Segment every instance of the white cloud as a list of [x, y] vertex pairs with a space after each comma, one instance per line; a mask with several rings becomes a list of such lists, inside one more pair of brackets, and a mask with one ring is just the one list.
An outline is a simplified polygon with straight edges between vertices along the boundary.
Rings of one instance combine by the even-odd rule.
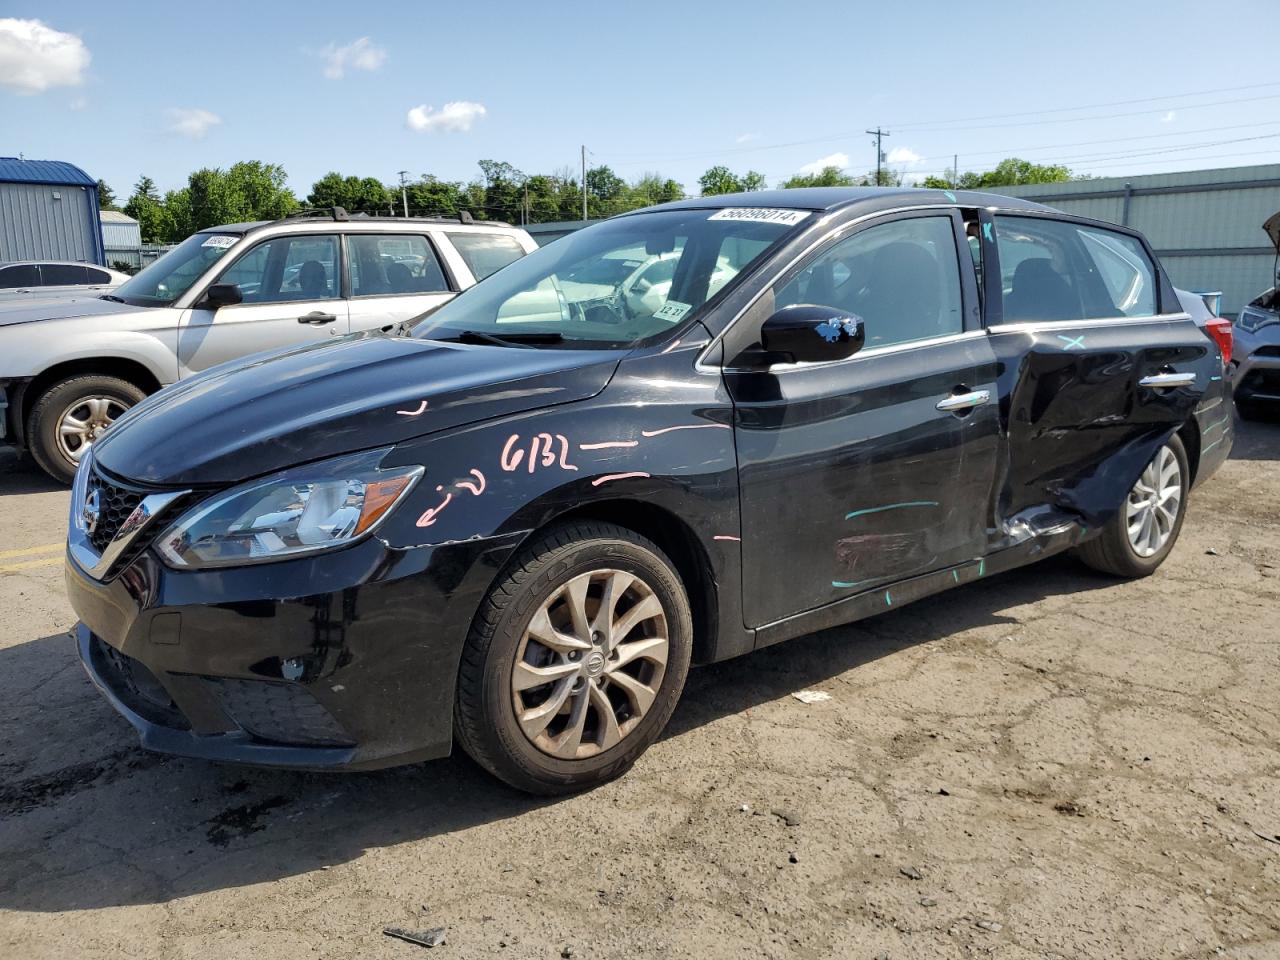
[[406, 122], [409, 128], [415, 131], [428, 133], [437, 131], [460, 132], [468, 131], [476, 121], [484, 117], [488, 111], [482, 104], [466, 101], [447, 102], [438, 112], [432, 107], [424, 104], [410, 109], [407, 115]]
[[69, 108], [74, 111], [82, 111], [88, 107], [88, 100], [84, 97], [75, 97], [68, 104]]
[[1163, 123], [1172, 123], [1176, 118], [1176, 111], [1170, 110], [1164, 114], [1160, 121]]
[[888, 163], [908, 166], [915, 165], [921, 162], [922, 158], [919, 154], [909, 148], [903, 147], [897, 147], [889, 152], [886, 159]]
[[183, 136], [194, 139], [200, 139], [213, 127], [219, 125], [223, 122], [221, 117], [207, 110], [200, 108], [172, 108], [166, 111], [170, 121], [170, 130]]
[[91, 58], [90, 52], [78, 36], [52, 29], [39, 20], [0, 18], [0, 84], [23, 94], [40, 93], [52, 87], [80, 85]]
[[802, 175], [810, 175], [819, 173], [827, 167], [836, 167], [844, 171], [849, 165], [849, 156], [844, 153], [837, 152], [820, 158], [799, 168], [798, 173]]
[[374, 71], [380, 68], [387, 58], [386, 50], [374, 45], [367, 35], [341, 47], [332, 43], [319, 52], [325, 63], [324, 76], [331, 79], [342, 79], [348, 69]]
[[742, 144], [756, 140], [760, 138], [760, 133], [744, 133], [735, 138], [735, 143]]

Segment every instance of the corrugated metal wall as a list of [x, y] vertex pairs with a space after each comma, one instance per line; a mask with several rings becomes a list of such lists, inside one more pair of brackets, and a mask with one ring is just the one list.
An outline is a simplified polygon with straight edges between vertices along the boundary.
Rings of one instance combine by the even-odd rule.
[[0, 262], [31, 259], [45, 259], [96, 262], [98, 221], [97, 210], [88, 189], [78, 186], [0, 182]]
[[135, 249], [141, 246], [140, 225], [136, 222], [115, 222], [103, 220], [102, 227], [104, 247], [109, 251], [113, 249]]
[[1262, 222], [1280, 209], [1280, 164], [997, 188], [992, 191], [1039, 201], [1070, 213], [1125, 224], [1144, 232], [1176, 285], [1185, 289], [1223, 292], [1222, 313], [1234, 316], [1241, 307], [1273, 284], [1275, 254], [1262, 230]]

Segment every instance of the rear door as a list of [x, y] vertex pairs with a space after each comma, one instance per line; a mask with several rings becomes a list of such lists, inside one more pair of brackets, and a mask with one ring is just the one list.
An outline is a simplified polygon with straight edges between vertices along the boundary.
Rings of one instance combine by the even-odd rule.
[[1049, 509], [1093, 527], [1109, 521], [1160, 444], [1188, 419], [1218, 368], [1216, 347], [1182, 310], [1173, 290], [1139, 234], [1108, 226], [1049, 214], [983, 215], [984, 253], [999, 266], [986, 275], [991, 348], [1001, 362], [1000, 405], [1008, 437], [1007, 462], [1003, 464], [999, 509], [1006, 532], [1019, 529], [1018, 519]]
[[375, 233], [371, 234], [349, 234], [344, 237], [350, 298], [350, 327], [352, 331], [375, 329], [419, 316], [451, 299], [456, 289], [447, 276], [434, 247], [425, 235]]
[[739, 458], [745, 619], [753, 628], [907, 578], [980, 557], [984, 552], [1000, 437], [994, 396], [996, 366], [980, 322], [974, 271], [959, 213], [930, 211], [883, 218], [857, 225], [785, 273], [739, 322], [758, 326], [777, 308], [798, 303], [826, 304], [863, 318], [867, 345], [851, 358], [834, 362], [751, 364], [749, 350], [730, 363], [725, 377], [735, 405], [735, 439]]
[[180, 370], [183, 376], [245, 355], [313, 341], [321, 341], [348, 331], [348, 305], [342, 295], [340, 247], [338, 235], [290, 234], [268, 239], [251, 247], [223, 270], [214, 282], [238, 285], [244, 302], [214, 310], [201, 303], [185, 312], [178, 340]]

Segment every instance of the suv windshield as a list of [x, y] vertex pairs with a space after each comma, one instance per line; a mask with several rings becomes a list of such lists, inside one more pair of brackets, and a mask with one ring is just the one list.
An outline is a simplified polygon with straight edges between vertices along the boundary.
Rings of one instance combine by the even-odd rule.
[[242, 236], [236, 234], [196, 233], [149, 265], [114, 291], [109, 297], [135, 306], [156, 307], [169, 305], [180, 296], [214, 263], [226, 254]]
[[516, 261], [419, 321], [412, 336], [425, 339], [451, 339], [466, 335], [547, 343], [629, 345], [669, 330], [688, 318], [809, 216], [805, 211], [775, 211], [772, 221], [761, 218], [770, 211], [744, 209], [684, 209], [627, 215], [572, 233]]

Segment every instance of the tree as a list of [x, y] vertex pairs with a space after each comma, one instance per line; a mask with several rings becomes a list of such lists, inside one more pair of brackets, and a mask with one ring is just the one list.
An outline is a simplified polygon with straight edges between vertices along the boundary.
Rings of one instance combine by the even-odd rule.
[[781, 185], [782, 189], [808, 187], [854, 186], [857, 182], [854, 177], [843, 173], [839, 167], [833, 166], [828, 166], [814, 174], [795, 174]]
[[674, 201], [684, 198], [684, 190], [681, 184], [656, 172], [646, 172], [630, 185], [628, 192], [636, 202], [636, 207]]
[[1063, 182], [1075, 179], [1070, 169], [1062, 165], [1042, 165], [1014, 157], [1003, 160], [992, 170], [978, 173], [966, 172], [955, 178], [953, 170], [951, 179], [930, 176], [923, 181], [922, 186], [938, 189], [985, 189], [993, 187], [1011, 185]]
[[398, 198], [398, 191], [392, 191], [377, 178], [369, 177], [344, 176], [335, 172], [329, 172], [313, 184], [307, 202], [308, 207], [321, 208], [340, 206], [349, 212], [386, 213]]
[[97, 186], [99, 206], [100, 210], [120, 210], [114, 192], [104, 180], [98, 178]]
[[855, 185], [860, 186], [902, 186], [904, 178], [902, 174], [886, 166], [882, 166], [877, 170], [870, 171], [856, 180]]
[[724, 166], [718, 165], [707, 170], [699, 179], [701, 195], [708, 196], [762, 189], [767, 185], [764, 176], [756, 171], [749, 171], [743, 176], [737, 175]]
[[432, 175], [425, 175], [417, 181], [408, 184], [405, 188], [411, 215], [428, 216], [455, 216], [468, 205], [464, 195], [464, 185], [460, 182], [443, 181]]
[[143, 243], [156, 243], [167, 242], [169, 235], [169, 227], [164, 206], [155, 184], [150, 178], [143, 175], [135, 185], [132, 193], [124, 208], [124, 212], [139, 223]]

